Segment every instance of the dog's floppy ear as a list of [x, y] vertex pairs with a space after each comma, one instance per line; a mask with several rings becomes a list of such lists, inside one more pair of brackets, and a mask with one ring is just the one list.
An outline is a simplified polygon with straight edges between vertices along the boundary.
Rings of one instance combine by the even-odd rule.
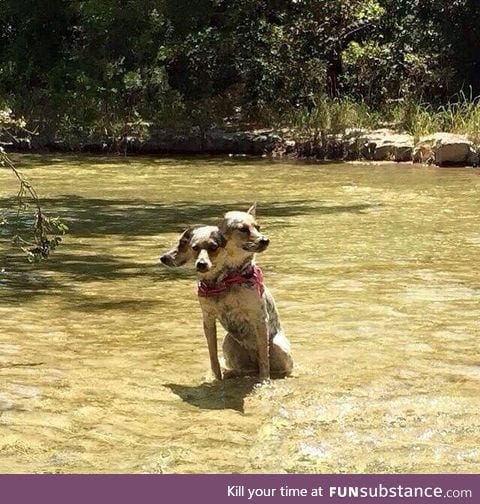
[[183, 231], [179, 238], [179, 242], [181, 243], [183, 242], [184, 244], [187, 240], [188, 242], [192, 236], [193, 230], [195, 228], [193, 228], [189, 226]]
[[254, 218], [256, 215], [256, 207], [257, 203], [255, 201], [248, 210], [247, 213], [253, 216]]

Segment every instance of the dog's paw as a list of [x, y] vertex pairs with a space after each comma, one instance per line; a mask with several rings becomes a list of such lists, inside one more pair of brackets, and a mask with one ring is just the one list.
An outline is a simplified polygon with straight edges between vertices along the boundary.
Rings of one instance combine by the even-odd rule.
[[258, 376], [257, 381], [257, 386], [265, 385], [271, 383], [271, 381], [270, 376]]
[[227, 380], [228, 379], [235, 379], [240, 377], [241, 375], [238, 371], [231, 369], [227, 369], [223, 371], [223, 378]]

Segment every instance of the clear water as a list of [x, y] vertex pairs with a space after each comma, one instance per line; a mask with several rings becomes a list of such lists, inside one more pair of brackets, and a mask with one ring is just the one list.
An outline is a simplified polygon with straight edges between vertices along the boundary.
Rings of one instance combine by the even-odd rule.
[[[189, 472], [478, 472], [480, 468], [480, 382], [479, 329], [480, 179], [478, 170], [359, 164], [303, 165], [234, 158], [162, 159], [17, 156], [17, 163], [42, 195], [46, 211], [63, 216], [72, 230], [51, 260], [33, 267], [2, 238], [0, 247], [0, 472]], [[294, 350], [296, 376], [257, 388], [249, 379], [212, 382], [192, 271], [168, 270], [157, 263], [160, 253], [168, 248], [187, 223], [215, 223], [226, 210], [245, 209], [254, 201], [258, 201], [258, 220], [272, 241], [269, 249], [258, 257]], [[6, 170], [0, 170], [1, 206], [8, 206], [18, 187]]]

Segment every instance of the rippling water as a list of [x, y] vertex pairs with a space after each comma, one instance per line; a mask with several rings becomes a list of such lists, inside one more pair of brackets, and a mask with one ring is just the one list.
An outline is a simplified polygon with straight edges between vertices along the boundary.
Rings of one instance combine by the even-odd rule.
[[[395, 166], [278, 164], [265, 160], [215, 158], [193, 159], [38, 157], [24, 156], [15, 158], [44, 199], [45, 210], [62, 216], [72, 230], [50, 261], [31, 267], [3, 238], [0, 247], [0, 472], [480, 472], [479, 256], [480, 250], [480, 180], [478, 170]], [[192, 271], [171, 270], [158, 266], [158, 255], [174, 242], [178, 232], [188, 223], [215, 223], [225, 210], [246, 209], [255, 199], [258, 203], [258, 219], [272, 241], [269, 249], [258, 257], [295, 353], [296, 376], [259, 387], [247, 379], [212, 383]], [[0, 205], [7, 207], [18, 187], [4, 169], [0, 174]]]

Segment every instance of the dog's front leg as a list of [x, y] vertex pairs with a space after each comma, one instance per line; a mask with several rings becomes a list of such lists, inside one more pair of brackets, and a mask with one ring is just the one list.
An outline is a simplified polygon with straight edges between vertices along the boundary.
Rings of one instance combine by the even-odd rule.
[[218, 357], [217, 340], [216, 322], [216, 318], [211, 316], [204, 316], [203, 323], [204, 331], [207, 341], [209, 353], [211, 368], [214, 375], [218, 380], [222, 380], [222, 375], [219, 361]]
[[256, 335], [257, 354], [259, 369], [259, 380], [268, 380], [270, 377], [269, 345], [268, 326], [266, 322], [264, 321], [257, 326]]

